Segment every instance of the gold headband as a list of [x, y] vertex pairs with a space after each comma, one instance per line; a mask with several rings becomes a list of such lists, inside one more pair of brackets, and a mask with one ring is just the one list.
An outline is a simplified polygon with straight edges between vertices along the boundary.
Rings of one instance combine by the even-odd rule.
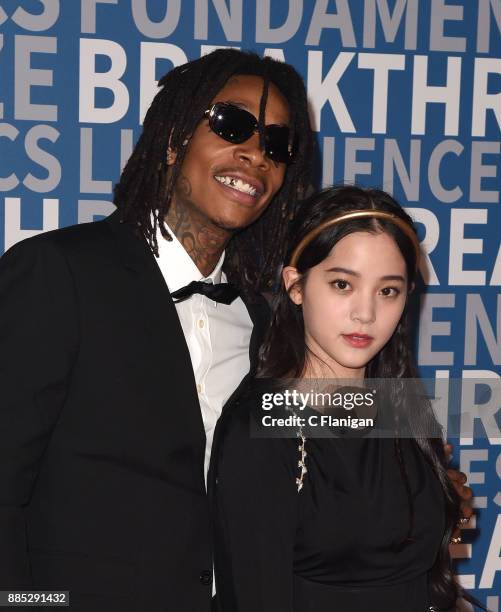
[[332, 219], [328, 219], [308, 233], [295, 248], [290, 259], [289, 266], [296, 267], [299, 259], [302, 253], [309, 243], [313, 240], [325, 229], [333, 226], [345, 221], [362, 218], [376, 218], [388, 221], [399, 227], [411, 241], [414, 247], [416, 255], [416, 268], [417, 270], [420, 254], [420, 245], [417, 237], [412, 227], [406, 221], [394, 214], [388, 212], [370, 209], [362, 209], [364, 210], [350, 211]]

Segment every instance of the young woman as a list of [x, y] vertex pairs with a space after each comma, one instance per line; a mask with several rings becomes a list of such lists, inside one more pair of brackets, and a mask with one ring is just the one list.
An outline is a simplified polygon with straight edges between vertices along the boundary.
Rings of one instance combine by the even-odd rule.
[[[419, 245], [412, 221], [395, 200], [382, 191], [348, 186], [327, 189], [311, 197], [300, 210], [292, 236], [281, 289], [275, 301], [271, 327], [261, 352], [259, 377], [278, 382], [283, 391], [292, 378], [305, 389], [319, 379], [351, 380], [353, 385], [363, 387], [368, 379], [389, 379], [385, 407], [378, 398], [378, 418], [397, 425], [394, 436], [361, 435], [314, 436], [313, 427], [292, 424], [298, 437], [255, 437], [252, 432], [263, 422], [262, 397], [263, 380], [252, 380], [236, 407], [222, 418], [216, 463], [216, 569], [218, 598], [222, 612], [423, 612], [433, 610], [454, 610], [461, 594], [453, 579], [448, 548], [452, 532], [460, 517], [459, 499], [446, 474], [444, 453], [439, 427], [426, 400], [411, 400], [403, 380], [416, 377], [408, 335], [408, 297], [413, 288], [419, 256]], [[323, 409], [310, 405], [305, 411], [296, 410], [294, 417], [316, 414]]]

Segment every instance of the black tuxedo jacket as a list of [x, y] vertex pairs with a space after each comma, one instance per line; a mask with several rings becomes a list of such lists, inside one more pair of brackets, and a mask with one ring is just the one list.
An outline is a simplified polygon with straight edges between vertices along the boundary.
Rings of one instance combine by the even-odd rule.
[[[108, 612], [209, 612], [211, 604], [212, 532], [203, 474], [205, 435], [189, 353], [169, 290], [146, 242], [135, 235], [130, 225], [120, 223], [117, 212], [106, 220], [45, 233], [16, 245], [0, 259], [0, 590], [13, 588], [62, 589], [71, 591], [72, 610]], [[250, 352], [253, 367], [268, 314], [265, 300], [247, 306], [254, 323]], [[224, 410], [231, 410], [231, 397]]]

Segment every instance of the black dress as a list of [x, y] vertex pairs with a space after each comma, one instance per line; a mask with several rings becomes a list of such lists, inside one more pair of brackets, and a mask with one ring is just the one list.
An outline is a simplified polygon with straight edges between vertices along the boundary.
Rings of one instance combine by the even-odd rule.
[[[306, 438], [306, 472], [300, 492], [296, 482], [301, 472], [299, 465], [301, 440], [297, 438], [255, 438], [249, 432], [263, 414], [252, 396], [238, 403], [221, 421], [215, 466], [216, 583], [221, 612], [425, 612], [431, 604], [428, 597], [428, 578], [444, 533], [445, 509], [441, 486], [413, 439], [401, 440], [401, 447], [412, 498], [410, 503], [392, 439], [370, 438]], [[406, 541], [411, 520], [412, 525], [411, 542]]]

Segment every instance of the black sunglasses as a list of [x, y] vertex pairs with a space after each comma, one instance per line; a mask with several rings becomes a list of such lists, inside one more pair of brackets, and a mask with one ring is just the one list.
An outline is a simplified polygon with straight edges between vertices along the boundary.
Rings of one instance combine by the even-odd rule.
[[[210, 129], [216, 134], [230, 143], [239, 144], [251, 138], [258, 130], [258, 121], [251, 113], [247, 111], [229, 103], [217, 102], [203, 113], [208, 119]], [[277, 163], [291, 163], [293, 158], [292, 148], [289, 142], [289, 130], [288, 126], [268, 125], [264, 128], [265, 155]]]

